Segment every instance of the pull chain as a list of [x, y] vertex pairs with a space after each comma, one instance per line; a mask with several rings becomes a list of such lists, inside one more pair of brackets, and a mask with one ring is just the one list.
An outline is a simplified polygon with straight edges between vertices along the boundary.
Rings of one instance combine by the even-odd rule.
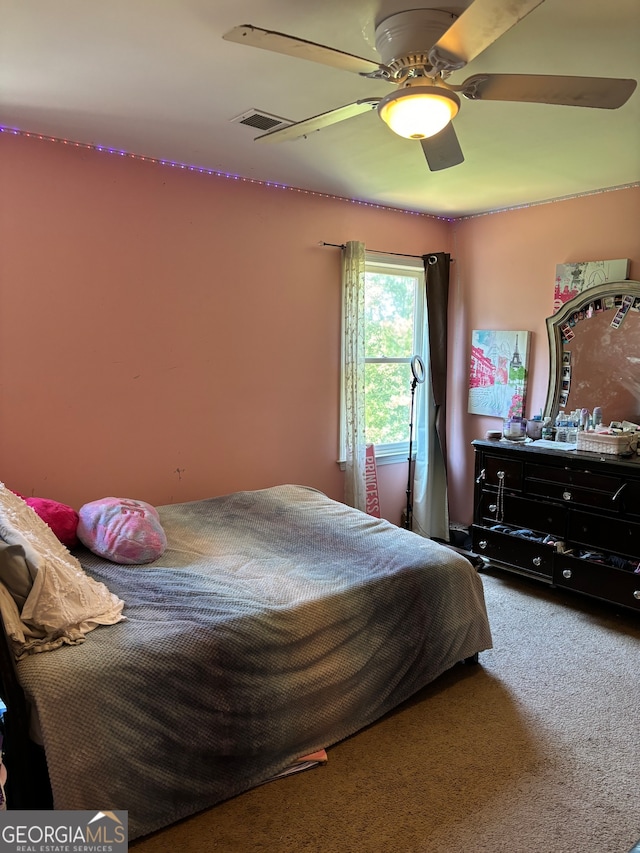
[[498, 482], [497, 499], [496, 516], [496, 520], [501, 523], [504, 518], [504, 483], [505, 475], [504, 471], [497, 471]]

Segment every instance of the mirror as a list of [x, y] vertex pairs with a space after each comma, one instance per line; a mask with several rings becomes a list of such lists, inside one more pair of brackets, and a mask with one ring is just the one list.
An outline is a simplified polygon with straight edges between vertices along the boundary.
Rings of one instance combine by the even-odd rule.
[[560, 409], [568, 412], [585, 407], [592, 413], [595, 406], [601, 406], [604, 424], [625, 420], [640, 424], [640, 281], [623, 280], [587, 288], [567, 302], [553, 316], [546, 319], [550, 355], [549, 385], [544, 414], [554, 419]]

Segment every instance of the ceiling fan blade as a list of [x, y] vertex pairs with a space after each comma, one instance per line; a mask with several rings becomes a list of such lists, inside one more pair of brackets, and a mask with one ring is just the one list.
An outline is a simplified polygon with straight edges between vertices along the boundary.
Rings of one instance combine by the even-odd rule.
[[468, 8], [463, 12], [434, 45], [429, 54], [429, 60], [436, 70], [455, 70], [461, 68], [476, 57], [545, 0], [478, 0], [474, 0]]
[[452, 87], [471, 100], [492, 100], [551, 104], [608, 109], [616, 109], [622, 106], [630, 97], [637, 85], [636, 81], [631, 79], [536, 75], [500, 74], [479, 74], [468, 78], [460, 86]]
[[257, 137], [253, 141], [268, 142], [279, 142], [299, 138], [312, 132], [353, 117], [377, 107], [380, 98], [367, 98], [326, 112], [290, 125], [270, 131]]
[[336, 68], [364, 75], [374, 74], [389, 71], [385, 67], [376, 62], [329, 47], [278, 32], [262, 29], [249, 24], [245, 24], [234, 28], [222, 36], [225, 40], [260, 48], [287, 55], [324, 64]]
[[449, 122], [437, 135], [420, 140], [430, 171], [438, 171], [458, 165], [465, 161], [453, 124]]

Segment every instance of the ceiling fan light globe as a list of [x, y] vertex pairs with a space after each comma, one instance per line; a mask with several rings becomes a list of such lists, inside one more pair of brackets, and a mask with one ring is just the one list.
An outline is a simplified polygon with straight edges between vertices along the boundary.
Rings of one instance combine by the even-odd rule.
[[457, 114], [460, 103], [458, 97], [452, 92], [438, 86], [412, 86], [400, 91], [390, 93], [378, 103], [378, 113], [392, 131], [405, 138], [416, 139], [428, 138], [440, 132]]

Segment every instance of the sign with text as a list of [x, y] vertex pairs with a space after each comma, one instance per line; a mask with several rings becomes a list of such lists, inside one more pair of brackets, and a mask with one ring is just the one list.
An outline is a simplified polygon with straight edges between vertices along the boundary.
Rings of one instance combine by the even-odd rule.
[[377, 469], [375, 455], [375, 448], [373, 444], [366, 445], [365, 462], [366, 512], [375, 517], [380, 518], [380, 510], [377, 475]]
[[125, 853], [128, 849], [128, 811], [34, 810], [0, 811], [0, 853]]

